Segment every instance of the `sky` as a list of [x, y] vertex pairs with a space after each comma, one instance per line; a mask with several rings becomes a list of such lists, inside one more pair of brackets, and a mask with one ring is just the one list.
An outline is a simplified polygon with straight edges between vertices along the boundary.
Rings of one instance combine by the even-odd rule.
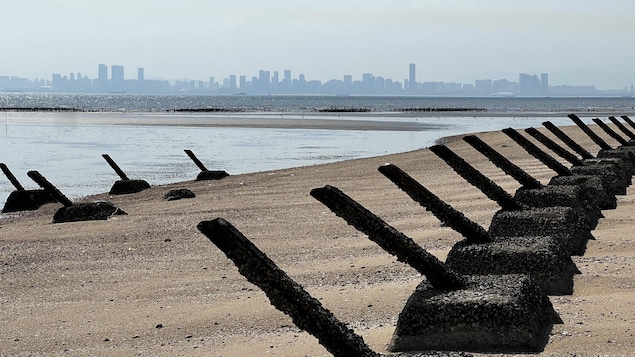
[[291, 70], [294, 79], [302, 72], [308, 79], [327, 80], [349, 74], [357, 81], [365, 72], [403, 82], [408, 76], [408, 65], [415, 62], [417, 82], [436, 81], [469, 83], [484, 78], [518, 80], [518, 73], [549, 73], [550, 84], [595, 85], [600, 89], [621, 89], [635, 84], [635, 27], [633, 20], [635, 1], [629, 0], [363, 0], [19, 0], [0, 3], [0, 75], [50, 79], [53, 72], [67, 75], [74, 72], [96, 79], [98, 64], [124, 65], [126, 79], [135, 79], [138, 66], [145, 68], [145, 78], [208, 80], [212, 75], [218, 81], [231, 74], [257, 76], [259, 70], [279, 71]]

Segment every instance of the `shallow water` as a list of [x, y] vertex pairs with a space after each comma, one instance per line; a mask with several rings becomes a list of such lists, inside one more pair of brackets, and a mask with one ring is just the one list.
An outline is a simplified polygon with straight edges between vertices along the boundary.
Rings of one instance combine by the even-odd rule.
[[[25, 188], [38, 188], [25, 173], [30, 170], [37, 170], [71, 199], [96, 193], [107, 192], [118, 177], [101, 156], [108, 153], [130, 179], [144, 179], [152, 185], [156, 185], [194, 179], [200, 170], [184, 153], [184, 149], [191, 149], [209, 170], [224, 170], [231, 174], [238, 174], [317, 164], [414, 150], [432, 145], [440, 137], [465, 133], [497, 130], [508, 127], [521, 128], [539, 125], [547, 119], [558, 125], [571, 125], [570, 120], [560, 117], [517, 118], [507, 117], [416, 117], [384, 118], [380, 115], [352, 118], [370, 120], [410, 121], [434, 126], [434, 130], [404, 131], [238, 128], [232, 128], [144, 125], [93, 125], [81, 124], [87, 118], [106, 121], [114, 115], [120, 118], [137, 118], [131, 113], [74, 113], [70, 124], [68, 113], [20, 113], [12, 112], [5, 115], [0, 141], [1, 155], [0, 160], [6, 164]], [[15, 189], [6, 178], [0, 176], [0, 203]], [[170, 121], [191, 119], [192, 115], [171, 113]], [[271, 113], [249, 113], [251, 117], [271, 118]], [[319, 116], [320, 119], [340, 120], [340, 116]], [[302, 120], [313, 120], [314, 116], [302, 114]]]

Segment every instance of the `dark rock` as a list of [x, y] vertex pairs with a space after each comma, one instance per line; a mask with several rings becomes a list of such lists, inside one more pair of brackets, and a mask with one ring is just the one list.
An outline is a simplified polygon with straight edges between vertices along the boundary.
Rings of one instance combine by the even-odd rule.
[[169, 200], [167, 201], [178, 200], [184, 198], [194, 198], [195, 194], [191, 191], [183, 188], [184, 189], [174, 189], [169, 191], [168, 193], [164, 195], [164, 199]]
[[116, 207], [111, 202], [92, 202], [90, 203], [81, 203], [72, 205], [72, 206], [60, 208], [54, 215], [53, 219], [53, 223], [73, 222], [77, 221], [96, 220], [105, 220], [114, 215], [124, 215], [128, 213]]
[[110, 191], [110, 194], [115, 195], [135, 193], [140, 192], [151, 187], [146, 181], [142, 180], [117, 180], [113, 185]]

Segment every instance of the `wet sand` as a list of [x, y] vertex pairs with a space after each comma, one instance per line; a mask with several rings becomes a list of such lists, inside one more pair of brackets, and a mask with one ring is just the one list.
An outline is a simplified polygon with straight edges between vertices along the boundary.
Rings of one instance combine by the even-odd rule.
[[[350, 226], [309, 195], [311, 189], [329, 184], [337, 187], [441, 259], [461, 237], [413, 201], [376, 170], [387, 161], [397, 165], [445, 201], [485, 228], [500, 207], [466, 182], [427, 149], [414, 152], [307, 167], [231, 176], [219, 181], [190, 181], [155, 187], [137, 194], [120, 196], [96, 195], [83, 200], [108, 200], [130, 214], [101, 221], [52, 224], [51, 219], [60, 204], [48, 204], [37, 211], [6, 215], [0, 220], [0, 355], [63, 355], [120, 356], [140, 355], [183, 356], [329, 356], [313, 337], [295, 327], [290, 318], [272, 307], [264, 293], [241, 276], [234, 265], [195, 228], [200, 221], [221, 217], [229, 221], [336, 316], [360, 334], [374, 350], [385, 353], [399, 312], [422, 276], [387, 253]], [[635, 227], [631, 218], [635, 205], [635, 195], [630, 187], [627, 195], [618, 197], [618, 209], [605, 211], [584, 256], [573, 258], [582, 274], [575, 277], [574, 295], [550, 297], [565, 324], [554, 326], [543, 356], [627, 356], [635, 353], [635, 270]], [[502, 133], [479, 133], [479, 137], [545, 184], [555, 173], [531, 157]], [[452, 149], [512, 194], [520, 186], [457, 137], [443, 140]], [[598, 147], [576, 127], [564, 127], [565, 131], [591, 152], [596, 153]], [[172, 188], [189, 188], [198, 197], [168, 202], [162, 198]], [[613, 145], [618, 145], [610, 137], [600, 135]]]

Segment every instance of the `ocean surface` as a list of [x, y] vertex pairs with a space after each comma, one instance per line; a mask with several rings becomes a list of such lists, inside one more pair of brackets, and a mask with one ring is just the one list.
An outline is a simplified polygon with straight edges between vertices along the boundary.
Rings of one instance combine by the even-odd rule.
[[[37, 170], [71, 199], [108, 191], [118, 177], [101, 155], [109, 154], [130, 179], [143, 179], [154, 185], [195, 179], [200, 169], [183, 152], [188, 148], [211, 170], [224, 170], [231, 174], [248, 173], [382, 155], [419, 149], [432, 145], [439, 138], [451, 135], [513, 128], [539, 127], [546, 119], [557, 125], [572, 125], [564, 113], [576, 113], [583, 117], [590, 117], [597, 113], [629, 114], [635, 112], [635, 98], [480, 98], [281, 96], [200, 96], [100, 94], [62, 94], [0, 93], [0, 161], [6, 164], [26, 189], [38, 188], [25, 173], [30, 170]], [[334, 121], [347, 120], [379, 121], [389, 124], [414, 123], [421, 128], [415, 129], [394, 125], [388, 130], [360, 130], [284, 128], [216, 127], [176, 125], [194, 119], [212, 123], [216, 120], [238, 120], [242, 118], [255, 118], [261, 120], [330, 120]], [[9, 194], [14, 188], [4, 175], [0, 175], [0, 204], [4, 204]], [[158, 119], [167, 125], [144, 125], [144, 120]]]

